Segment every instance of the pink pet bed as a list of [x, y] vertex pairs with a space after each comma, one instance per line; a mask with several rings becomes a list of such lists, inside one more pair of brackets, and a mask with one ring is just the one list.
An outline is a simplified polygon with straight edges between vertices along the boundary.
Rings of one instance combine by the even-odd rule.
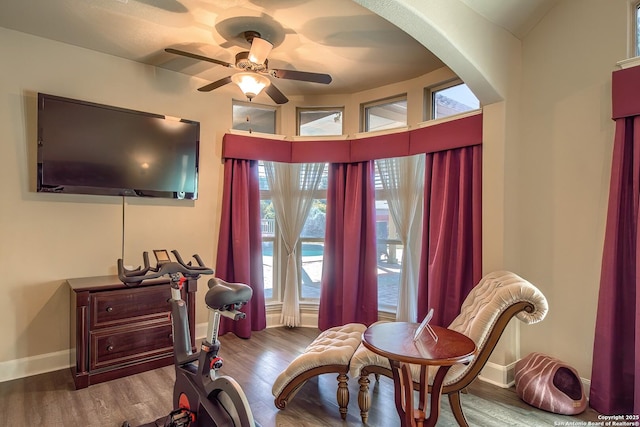
[[587, 403], [580, 377], [575, 369], [555, 358], [539, 353], [532, 353], [515, 364], [515, 378], [516, 392], [521, 399], [531, 405], [550, 412], [566, 415], [573, 415], [581, 413], [586, 409]]

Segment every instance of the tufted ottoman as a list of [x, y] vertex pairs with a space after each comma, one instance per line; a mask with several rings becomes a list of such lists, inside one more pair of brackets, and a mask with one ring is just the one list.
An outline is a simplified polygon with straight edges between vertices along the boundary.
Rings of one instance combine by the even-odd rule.
[[304, 352], [293, 360], [290, 364], [277, 378], [272, 388], [272, 392], [275, 397], [275, 406], [280, 409], [284, 409], [288, 401], [292, 399], [301, 386], [305, 384], [307, 380], [315, 376], [327, 373], [338, 373], [337, 401], [342, 419], [346, 419], [348, 402], [349, 402], [348, 377], [349, 366], [351, 358], [361, 342], [362, 335], [367, 326], [362, 324], [352, 323], [328, 329], [323, 332], [308, 346]]

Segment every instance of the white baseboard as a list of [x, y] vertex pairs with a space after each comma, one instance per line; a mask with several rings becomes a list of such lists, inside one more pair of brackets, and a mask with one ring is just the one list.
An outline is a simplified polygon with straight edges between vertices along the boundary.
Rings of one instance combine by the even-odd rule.
[[[72, 365], [71, 361], [74, 357], [69, 349], [61, 351], [49, 353], [1, 362], [0, 363], [0, 382], [4, 382], [12, 380], [64, 369], [69, 369]], [[302, 327], [317, 327], [317, 315], [307, 315], [303, 313], [302, 318]], [[275, 327], [282, 326], [279, 313], [267, 315], [267, 327]], [[200, 339], [206, 336], [208, 324], [205, 322], [196, 324], [195, 333], [196, 338]]]
[[[299, 327], [317, 328], [317, 314], [305, 313], [303, 312], [301, 315], [301, 324]], [[281, 322], [280, 317], [280, 313], [266, 313], [266, 322], [267, 328], [280, 327], [284, 326]], [[196, 339], [201, 339], [205, 337], [207, 332], [208, 322], [201, 323], [197, 324], [196, 323], [195, 334]]]
[[582, 378], [583, 377], [580, 378], [583, 385], [585, 395], [588, 401], [590, 397], [590, 386], [591, 382], [590, 379]]
[[209, 323], [205, 322], [204, 323], [200, 323], [195, 325], [195, 338], [196, 340], [205, 338], [207, 333], [208, 324]]
[[[506, 366], [500, 365], [488, 361], [478, 377], [482, 381], [504, 388], [509, 388], [515, 385], [515, 367], [516, 361]], [[590, 385], [591, 381], [588, 379], [580, 377], [586, 397], [589, 400], [590, 392]]]
[[[23, 358], [0, 362], [0, 383], [17, 379], [68, 368], [72, 366], [71, 361], [76, 357], [71, 354], [71, 349], [61, 351], [37, 355]], [[206, 336], [208, 324], [205, 322], [196, 325], [195, 336], [202, 339]], [[267, 323], [268, 327], [274, 327], [281, 326], [279, 313], [267, 316]], [[313, 319], [307, 319], [307, 316], [303, 315], [303, 327], [317, 327], [316, 317], [311, 316]], [[306, 325], [315, 321], [315, 324]]]
[[[318, 328], [318, 320], [317, 311], [311, 312], [301, 311], [301, 325], [298, 327]], [[277, 312], [272, 313], [267, 313], [267, 328], [278, 327], [284, 326], [281, 320], [281, 314]]]
[[504, 388], [511, 388], [515, 383], [514, 378], [515, 362], [505, 366], [490, 362], [487, 362], [485, 366], [478, 376], [479, 379], [485, 382]]
[[3, 382], [26, 377], [59, 370], [71, 367], [71, 350], [60, 351], [17, 359], [4, 362], [0, 362], [0, 382]]
[[[71, 360], [76, 357], [71, 354], [71, 350], [60, 351], [12, 360], [0, 363], [0, 383], [12, 380], [69, 368], [71, 367]], [[488, 361], [478, 377], [482, 381], [504, 388], [509, 388], [515, 385], [514, 377], [515, 362], [505, 366]], [[317, 328], [317, 315], [308, 315], [302, 314], [302, 327], [310, 327]], [[267, 315], [267, 327], [277, 327], [282, 326], [279, 313]], [[206, 337], [207, 323], [196, 324], [195, 336], [199, 339]], [[585, 394], [589, 399], [590, 387], [590, 379], [581, 378]]]

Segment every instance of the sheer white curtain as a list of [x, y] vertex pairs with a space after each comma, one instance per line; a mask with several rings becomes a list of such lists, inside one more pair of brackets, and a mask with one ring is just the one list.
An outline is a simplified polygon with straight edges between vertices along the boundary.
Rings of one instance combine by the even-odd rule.
[[325, 163], [292, 164], [275, 162], [264, 162], [266, 178], [269, 185], [276, 219], [280, 235], [284, 244], [287, 257], [287, 262], [284, 283], [284, 294], [281, 321], [285, 326], [293, 327], [301, 325], [299, 305], [299, 279], [296, 249], [300, 234], [312, 205], [314, 194], [318, 187], [325, 167]]
[[391, 217], [395, 225], [404, 248], [402, 254], [397, 313], [395, 318], [399, 321], [417, 322], [417, 288], [419, 268], [421, 231], [423, 204], [425, 155], [416, 155], [414, 156], [376, 160], [376, 166], [378, 170], [382, 185], [385, 191]]

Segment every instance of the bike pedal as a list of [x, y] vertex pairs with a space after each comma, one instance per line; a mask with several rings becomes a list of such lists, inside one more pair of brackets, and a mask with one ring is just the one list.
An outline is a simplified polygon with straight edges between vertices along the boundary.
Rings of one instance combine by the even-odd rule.
[[212, 359], [211, 358], [210, 369], [219, 370], [223, 365], [223, 359], [220, 357], [216, 357]]

